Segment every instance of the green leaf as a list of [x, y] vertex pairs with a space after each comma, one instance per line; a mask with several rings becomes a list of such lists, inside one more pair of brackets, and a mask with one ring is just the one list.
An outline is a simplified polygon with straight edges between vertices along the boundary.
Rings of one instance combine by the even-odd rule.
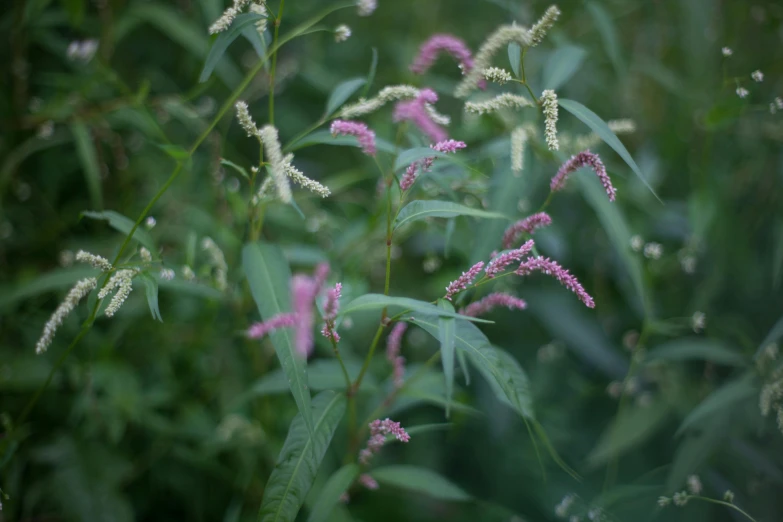
[[602, 435], [596, 445], [587, 457], [588, 464], [593, 467], [606, 463], [611, 459], [621, 455], [643, 443], [655, 434], [666, 422], [669, 412], [669, 406], [664, 400], [656, 399], [649, 406], [641, 407], [626, 408], [614, 419], [612, 423]]
[[783, 316], [776, 323], [759, 346], [753, 358], [758, 358], [762, 354], [766, 347], [775, 342], [783, 336]]
[[[334, 390], [345, 389], [346, 383], [339, 362], [335, 359], [316, 359], [307, 366], [308, 385], [313, 391]], [[267, 373], [255, 381], [247, 391], [235, 399], [235, 407], [252, 398], [283, 393], [289, 390], [288, 377], [282, 369], [277, 369]], [[364, 377], [359, 391], [374, 391], [377, 387], [377, 380], [368, 372]], [[344, 360], [345, 365], [350, 377], [354, 378], [358, 376], [362, 363], [351, 360]]]
[[546, 63], [543, 73], [543, 89], [549, 89], [556, 90], [568, 82], [579, 69], [583, 62], [587, 52], [581, 47], [567, 45], [554, 51]]
[[325, 119], [332, 115], [340, 107], [359, 89], [366, 84], [366, 80], [363, 78], [353, 78], [355, 79], [346, 80], [337, 85], [331, 93], [326, 105], [325, 115]]
[[222, 165], [230, 167], [245, 178], [250, 180], [250, 177], [247, 172], [243, 167], [221, 157], [220, 163]]
[[263, 59], [266, 55], [267, 51], [267, 47], [265, 39], [254, 26], [245, 26], [241, 32], [242, 36], [251, 44], [258, 58]]
[[344, 395], [329, 391], [324, 391], [313, 399], [311, 417], [316, 420], [312, 431], [306, 428], [301, 412], [294, 418], [276, 464], [267, 483], [257, 519], [260, 522], [293, 522], [313, 482], [336, 429], [344, 414], [346, 400]]
[[[450, 416], [450, 406], [453, 393], [454, 373], [455, 336], [456, 330], [455, 319], [452, 317], [439, 317], [439, 334], [441, 357], [446, 383], [446, 416]], [[454, 313], [454, 308], [450, 302], [442, 298], [437, 301], [438, 307], [448, 312]]]
[[516, 78], [520, 78], [520, 72], [519, 68], [521, 59], [521, 48], [518, 43], [513, 42], [509, 44], [507, 49], [510, 66]]
[[177, 145], [169, 144], [156, 144], [156, 146], [176, 161], [179, 162], [188, 161], [190, 158], [190, 153], [182, 147]]
[[[90, 211], [82, 211], [81, 216], [93, 219], [108, 221], [109, 226], [126, 235], [129, 235], [135, 224], [130, 218], [111, 210], [101, 211], [102, 212]], [[133, 239], [137, 241], [147, 248], [151, 252], [156, 252], [157, 249], [151, 237], [147, 231], [141, 228], [136, 228], [133, 235]]]
[[89, 277], [95, 277], [100, 271], [88, 266], [75, 266], [70, 268], [58, 269], [53, 271], [39, 276], [34, 279], [27, 281], [21, 281], [13, 285], [5, 285], [0, 288], [0, 309], [4, 308], [23, 300], [40, 295], [47, 292], [71, 287], [80, 280]]
[[645, 282], [643, 268], [639, 255], [633, 252], [630, 247], [631, 232], [625, 218], [618, 205], [609, 201], [603, 188], [595, 177], [577, 177], [575, 181], [579, 184], [582, 194], [595, 211], [605, 232], [612, 243], [629, 276], [644, 310], [649, 314], [651, 307], [649, 300], [649, 294]]
[[429, 157], [437, 157], [444, 158], [449, 156], [445, 153], [440, 152], [428, 147], [417, 147], [409, 149], [400, 152], [395, 161], [394, 166], [394, 170], [397, 171], [401, 169], [406, 168], [413, 163]]
[[[291, 278], [290, 270], [279, 247], [268, 243], [247, 243], [243, 249], [243, 268], [249, 283], [252, 296], [256, 303], [262, 320], [267, 321], [277, 314], [291, 312], [289, 283]], [[282, 368], [288, 378], [290, 389], [308, 431], [313, 432], [313, 421], [310, 409], [310, 397], [306, 372], [306, 361], [294, 351], [291, 329], [281, 328], [270, 334], [271, 341], [274, 347]]]
[[432, 470], [415, 466], [401, 465], [379, 467], [370, 473], [378, 482], [427, 495], [436, 499], [454, 501], [466, 501], [471, 500], [471, 496], [459, 487]]
[[693, 409], [683, 421], [674, 436], [678, 436], [693, 426], [698, 424], [709, 418], [716, 412], [729, 409], [732, 409], [740, 403], [750, 398], [758, 396], [759, 392], [758, 386], [754, 385], [753, 378], [749, 373], [739, 378], [731, 381], [714, 391], [709, 395], [697, 406]]
[[364, 88], [362, 92], [362, 96], [366, 97], [374, 81], [377, 69], [378, 61], [378, 53], [377, 48], [373, 47], [372, 50], [372, 56], [371, 63]]
[[622, 143], [599, 116], [583, 105], [575, 101], [567, 99], [558, 99], [559, 105], [578, 118], [589, 127], [608, 145], [617, 152], [655, 197], [660, 201], [660, 199], [644, 177], [640, 169], [630, 154]]
[[146, 273], [142, 273], [140, 277], [145, 285], [147, 301], [153, 319], [163, 322], [158, 303], [158, 285], [156, 280]]
[[594, 2], [587, 2], [587, 8], [594, 20], [603, 41], [605, 51], [610, 58], [617, 74], [619, 75], [623, 68], [623, 63], [621, 57], [621, 50], [615, 26], [611, 18], [605, 9], [600, 5]]
[[[527, 376], [513, 357], [505, 351], [491, 346], [485, 335], [474, 325], [466, 321], [456, 321], [455, 343], [458, 350], [464, 351], [470, 360], [488, 381], [499, 400], [510, 406], [524, 418], [534, 419], [531, 390]], [[424, 314], [417, 314], [411, 322], [419, 326], [437, 339], [439, 335], [438, 321], [435, 316]]]
[[387, 296], [380, 294], [365, 294], [353, 300], [341, 309], [340, 315], [348, 315], [354, 312], [380, 309], [388, 307], [425, 313], [429, 314], [435, 317], [453, 317], [477, 322], [488, 323], [493, 323], [491, 321], [460, 315], [454, 312], [446, 311], [433, 304], [409, 298]]
[[206, 57], [204, 65], [199, 78], [200, 83], [207, 81], [215, 69], [231, 43], [242, 34], [244, 29], [248, 27], [254, 29], [251, 24], [255, 24], [259, 20], [267, 17], [257, 13], [247, 13], [237, 16], [231, 25], [228, 29], [220, 33], [213, 43]]
[[447, 201], [429, 200], [416, 200], [411, 202], [400, 210], [395, 220], [394, 227], [396, 229], [408, 223], [431, 217], [444, 217], [448, 218], [463, 215], [483, 218], [498, 219], [510, 219], [502, 214], [482, 210]]
[[466, 358], [464, 351], [457, 351], [457, 358], [462, 372], [465, 380], [465, 385], [470, 385], [470, 377], [469, 368], [467, 364]]
[[310, 512], [307, 522], [326, 522], [334, 508], [340, 500], [340, 496], [346, 491], [359, 475], [359, 467], [355, 464], [349, 464], [344, 466], [331, 475], [322, 489]]
[[649, 361], [661, 360], [676, 361], [699, 360], [709, 361], [718, 364], [737, 366], [743, 366], [747, 364], [744, 356], [717, 340], [692, 337], [673, 340], [658, 346], [648, 352], [645, 359]]
[[88, 129], [84, 123], [78, 122], [71, 123], [71, 130], [76, 147], [76, 151], [81, 164], [90, 196], [92, 206], [98, 209], [103, 207], [99, 166], [95, 146]]
[[708, 460], [713, 453], [719, 449], [731, 432], [731, 426], [734, 416], [734, 412], [730, 410], [721, 410], [707, 420], [701, 430], [689, 432], [677, 448], [666, 482], [666, 491], [671, 493], [682, 489], [688, 475], [697, 471], [702, 464]]
[[[332, 136], [329, 130], [320, 130], [309, 134], [294, 143], [288, 150], [293, 151], [311, 146], [320, 144], [336, 146], [343, 146], [360, 147], [356, 136]], [[394, 153], [395, 149], [394, 145], [386, 140], [380, 138], [376, 138], [376, 146], [377, 150], [390, 153]]]

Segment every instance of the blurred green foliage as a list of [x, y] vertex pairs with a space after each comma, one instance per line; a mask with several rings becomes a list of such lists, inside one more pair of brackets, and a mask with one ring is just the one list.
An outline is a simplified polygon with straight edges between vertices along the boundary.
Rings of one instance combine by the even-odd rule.
[[[557, 452], [582, 480], [572, 479], [475, 370], [467, 385], [458, 369], [449, 429], [422, 430], [406, 445], [388, 446], [378, 458], [380, 490], [353, 490], [351, 503], [335, 510], [330, 520], [556, 520], [555, 507], [566, 494], [576, 494], [580, 517], [600, 506], [617, 521], [742, 520], [736, 511], [703, 502], [659, 509], [656, 498], [684, 489], [690, 473], [701, 476], [705, 496], [720, 499], [726, 489], [758, 521], [778, 520], [783, 512], [783, 437], [772, 414], [762, 417], [758, 398], [775, 365], [763, 353], [783, 335], [783, 110], [773, 114], [769, 104], [783, 93], [783, 8], [776, 2], [571, 0], [560, 3], [563, 15], [542, 45], [526, 54], [525, 63], [533, 91], [557, 84], [560, 97], [579, 101], [605, 119], [631, 118], [638, 130], [621, 138], [661, 200], [656, 199], [610, 146], [597, 146], [619, 191], [611, 206], [593, 180], [580, 173], [549, 207], [555, 224], [535, 235], [539, 249], [573, 271], [596, 300], [595, 310], [585, 310], [565, 289], [542, 277], [501, 283], [529, 302], [527, 312], [494, 312], [483, 332], [518, 361], [530, 379], [535, 414]], [[225, 7], [221, 0], [9, 0], [0, 16], [2, 79], [0, 86], [0, 407], [4, 422], [2, 474], [3, 520], [253, 520], [296, 409], [270, 342], [247, 341], [241, 333], [259, 316], [242, 269], [242, 248], [249, 236], [249, 182], [220, 158], [247, 167], [257, 160], [257, 142], [247, 139], [232, 117], [224, 117], [191, 158], [187, 151], [258, 58], [252, 41], [237, 38], [205, 83], [197, 82], [213, 40], [205, 30]], [[469, 170], [449, 162], [418, 182], [419, 198], [436, 197], [521, 218], [546, 199], [549, 180], [563, 159], [532, 143], [521, 178], [509, 172], [508, 135], [517, 120], [504, 117], [467, 118], [451, 92], [459, 78], [452, 63], [441, 62], [423, 78], [407, 71], [419, 44], [435, 31], [457, 34], [474, 49], [500, 23], [532, 24], [548, 5], [514, 0], [381, 0], [374, 16], [359, 19], [352, 8], [328, 16], [326, 26], [348, 23], [354, 35], [337, 45], [331, 32], [316, 32], [290, 41], [278, 54], [274, 119], [284, 143], [321, 119], [333, 88], [347, 79], [366, 78], [377, 51], [374, 81], [356, 94], [369, 96], [385, 85], [403, 83], [434, 87], [442, 96], [437, 108], [453, 117], [451, 136], [466, 141]], [[328, 259], [344, 285], [344, 301], [384, 289], [385, 204], [376, 200], [376, 166], [353, 148], [314, 144], [296, 150], [298, 167], [333, 190], [327, 200], [297, 191], [297, 207], [269, 205], [262, 240], [280, 245], [294, 272]], [[115, 318], [100, 318], [67, 359], [22, 425], [14, 424], [79, 330], [95, 298], [65, 321], [46, 355], [33, 353], [41, 328], [71, 285], [95, 270], [73, 265], [67, 253], [83, 249], [113, 258], [125, 235], [81, 212], [111, 210], [135, 220], [180, 161], [184, 171], [152, 209], [157, 225], [145, 231], [157, 247], [155, 258], [178, 273], [173, 281], [159, 280], [161, 324], [151, 316], [141, 282]], [[431, 301], [465, 268], [497, 248], [506, 222], [462, 218], [412, 223], [395, 236], [391, 294]], [[405, 393], [387, 413], [407, 427], [444, 422], [444, 379], [433, 371]], [[377, 322], [377, 313], [366, 313], [340, 328], [349, 374], [356, 376]], [[337, 430], [300, 516], [303, 521], [350, 445], [345, 430]], [[308, 375], [313, 392], [338, 387], [329, 344], [319, 337]], [[361, 419], [384, 397], [390, 368], [379, 357], [360, 391]], [[439, 345], [419, 328], [410, 328], [403, 347], [412, 373]], [[217, 290], [208, 256], [198, 245], [208, 235], [222, 248], [228, 265], [228, 289]], [[269, 77], [264, 69], [243, 94], [258, 122], [266, 121]], [[325, 1], [288, 1], [281, 34], [324, 7]], [[379, 137], [393, 142], [396, 130], [386, 109], [367, 118]], [[563, 136], [589, 133], [584, 123], [561, 109], [559, 127]], [[633, 235], [663, 246], [659, 260], [630, 248]], [[93, 59], [79, 59], [68, 46], [93, 39], [99, 43]], [[451, 483], [423, 474], [404, 474], [406, 464], [429, 468]], [[181, 266], [196, 270], [196, 282], [183, 281]], [[705, 313], [704, 328], [692, 328], [695, 312]], [[758, 68], [765, 74], [760, 84], [749, 77]], [[510, 68], [502, 52], [496, 65]]]

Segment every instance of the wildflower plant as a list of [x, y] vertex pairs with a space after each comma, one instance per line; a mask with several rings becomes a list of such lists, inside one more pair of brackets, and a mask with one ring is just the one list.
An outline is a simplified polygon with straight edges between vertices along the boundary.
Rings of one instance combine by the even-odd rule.
[[[538, 477], [554, 474], [574, 487], [557, 501], [541, 500], [558, 520], [619, 521], [604, 494], [587, 503], [576, 492], [582, 474], [604, 469], [607, 488], [618, 479], [619, 456], [680, 412], [667, 399], [670, 361], [698, 359], [705, 348], [650, 347], [665, 336], [698, 334], [694, 347], [721, 325], [701, 311], [673, 319], [656, 318], [648, 281], [674, 258], [666, 238], [648, 242], [627, 225], [623, 208], [641, 201], [651, 209], [658, 197], [618, 135], [634, 135], [640, 126], [628, 117], [609, 121], [568, 96], [575, 53], [549, 50], [550, 35], [569, 14], [553, 4], [523, 25], [510, 15], [481, 39], [439, 32], [423, 37], [401, 71], [381, 63], [374, 49], [368, 75], [335, 82], [316, 118], [287, 82], [299, 76], [321, 89], [296, 60], [297, 46], [315, 38], [337, 56], [349, 56], [390, 3], [366, 0], [289, 7], [285, 1], [233, 0], [200, 27], [203, 46], [186, 40], [194, 28], [170, 34], [202, 52], [201, 83], [185, 96], [149, 95], [150, 83], [135, 92], [109, 71], [111, 39], [75, 41], [64, 51], [74, 67], [89, 68], [124, 93], [118, 107], [99, 100], [50, 125], [62, 106], [33, 121], [37, 140], [57, 139], [57, 127], [67, 123], [87, 173], [93, 210], [82, 213], [84, 227], [108, 226], [118, 233], [116, 244], [102, 244], [91, 253], [74, 245], [63, 245], [62, 270], [38, 287], [65, 289], [60, 303], [41, 302], [40, 336], [27, 347], [37, 365], [36, 389], [13, 420], [3, 418], [2, 462], [16, 466], [39, 412], [60, 390], [82, 390], [72, 419], [97, 423], [84, 439], [60, 438], [31, 457], [36, 466], [59, 463], [51, 483], [73, 485], [71, 459], [104, 434], [111, 443], [144, 440], [137, 432], [154, 431], [165, 442], [140, 448], [142, 458], [85, 487], [99, 499], [111, 499], [161, 461], [187, 489], [189, 466], [197, 464], [230, 483], [225, 519], [253, 518], [264, 521], [324, 520], [374, 517], [362, 502], [400, 487], [429, 495], [441, 502], [475, 502], [478, 495], [429, 467], [418, 445], [435, 431], [459, 434], [468, 416], [482, 414], [482, 437], [514, 425]], [[578, 346], [609, 379], [591, 388], [616, 400], [617, 415], [588, 455], [567, 442], [560, 420], [541, 408], [538, 374], [566, 368], [565, 344]], [[149, 198], [133, 219], [107, 208], [121, 198], [103, 199], [102, 187], [115, 183], [124, 191], [128, 180], [101, 171], [101, 151], [115, 149], [114, 124], [136, 126], [152, 135], [157, 170], [168, 161], [169, 172], [137, 190]], [[733, 401], [758, 401], [759, 427], [767, 419], [783, 432], [783, 373], [772, 335], [750, 365], [735, 352], [723, 351], [714, 361], [743, 370], [729, 386]], [[123, 338], [152, 332], [145, 306], [166, 335], [153, 347], [171, 356], [152, 373], [199, 372], [180, 386], [146, 390], [148, 378], [120, 371], [104, 360], [109, 349], [121, 358], [149, 357], [123, 349]], [[649, 500], [649, 511], [693, 507], [692, 500], [711, 503], [754, 520], [734, 503], [732, 491], [713, 497], [715, 485], [694, 475], [701, 462], [680, 465]], [[616, 293], [630, 294], [627, 315], [635, 317], [627, 361], [606, 346], [593, 328]], [[580, 241], [601, 245], [586, 256], [564, 240], [563, 230], [589, 222], [606, 230], [605, 235], [585, 234]], [[744, 99], [772, 82], [756, 69], [730, 86]], [[535, 316], [555, 334], [535, 355], [525, 331]], [[710, 403], [683, 421], [679, 433], [698, 441], [694, 427], [716, 410]], [[590, 208], [577, 224], [571, 215], [574, 191], [583, 194]], [[476, 508], [502, 512], [504, 520], [519, 520], [511, 507], [477, 500]], [[188, 201], [188, 184], [209, 186], [210, 201]], [[412, 283], [411, 257], [426, 259], [422, 284]], [[513, 317], [513, 340], [502, 341], [496, 320]], [[681, 249], [693, 274], [700, 246], [695, 242]], [[204, 335], [215, 351], [186, 363]], [[587, 388], [583, 380], [558, 379], [564, 394]], [[7, 474], [16, 492], [25, 468], [20, 464]], [[141, 6], [131, 20], [159, 14], [154, 6]], [[436, 410], [437, 424], [420, 422], [418, 413]], [[118, 501], [117, 519], [129, 519], [133, 510]], [[213, 315], [189, 316], [205, 300]], [[616, 291], [605, 275], [622, 271]], [[240, 68], [230, 54], [246, 47]], [[204, 414], [204, 404], [215, 404], [217, 416]], [[133, 27], [125, 22], [114, 29], [122, 36]], [[475, 455], [493, 448], [478, 441]], [[726, 61], [734, 54], [727, 46], [720, 53]], [[773, 97], [770, 112], [783, 106]], [[202, 104], [189, 103], [207, 91]]]

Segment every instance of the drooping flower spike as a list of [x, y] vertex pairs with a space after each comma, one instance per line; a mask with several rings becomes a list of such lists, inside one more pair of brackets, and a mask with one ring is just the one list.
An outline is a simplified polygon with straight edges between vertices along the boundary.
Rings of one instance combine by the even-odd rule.
[[435, 103], [438, 99], [437, 94], [431, 89], [422, 89], [416, 99], [408, 101], [402, 101], [397, 103], [395, 107], [393, 118], [395, 122], [410, 121], [434, 142], [440, 142], [446, 140], [448, 137], [446, 133], [432, 118], [426, 109], [426, 105]]
[[[404, 191], [408, 190], [413, 184], [419, 172], [429, 172], [432, 165], [436, 158], [434, 156], [425, 158], [419, 162], [414, 162], [406, 168], [406, 172], [400, 181], [400, 188]], [[432, 149], [442, 153], [454, 153], [458, 150], [467, 147], [463, 141], [449, 139], [430, 146]]]
[[558, 141], [556, 124], [558, 119], [558, 104], [556, 92], [552, 90], [546, 90], [542, 92], [541, 101], [545, 118], [545, 139], [549, 150], [559, 150], [559, 145]]
[[550, 216], [544, 212], [539, 212], [516, 222], [508, 227], [504, 233], [503, 238], [503, 248], [508, 249], [512, 247], [522, 233], [532, 234], [537, 229], [551, 225], [552, 221]]
[[[471, 52], [463, 40], [455, 36], [448, 34], [435, 34], [422, 44], [418, 54], [410, 68], [413, 73], [418, 74], [423, 74], [434, 64], [441, 52], [445, 52], [457, 60], [460, 68], [464, 74], [470, 73], [474, 67], [474, 63]], [[482, 79], [478, 79], [479, 87], [484, 89], [486, 82]]]
[[286, 327], [293, 327], [296, 323], [296, 316], [291, 313], [282, 313], [284, 314], [279, 314], [264, 322], [257, 322], [249, 327], [246, 333], [247, 337], [251, 339], [259, 339], [278, 329]]
[[340, 341], [340, 337], [336, 330], [335, 320], [339, 311], [339, 301], [341, 297], [342, 284], [338, 282], [336, 285], [327, 292], [326, 301], [324, 305], [324, 317], [325, 323], [322, 328], [321, 332], [324, 337], [330, 339], [336, 343]]
[[356, 137], [360, 145], [362, 152], [370, 156], [375, 156], [376, 152], [375, 133], [369, 129], [367, 125], [361, 122], [344, 120], [336, 120], [331, 124], [330, 131], [333, 136], [342, 135], [351, 135]]
[[470, 284], [471, 284], [484, 267], [484, 262], [480, 261], [471, 267], [467, 272], [463, 272], [461, 276], [449, 284], [446, 288], [446, 292], [445, 297], [447, 300], [451, 300], [452, 296], [464, 289]]
[[499, 292], [490, 294], [478, 301], [471, 304], [464, 308], [459, 310], [459, 314], [473, 317], [477, 317], [485, 314], [498, 307], [505, 307], [511, 310], [517, 309], [522, 310], [527, 307], [527, 303], [523, 300], [508, 294]]
[[504, 93], [488, 100], [477, 102], [466, 102], [464, 106], [464, 110], [469, 113], [482, 114], [494, 112], [504, 109], [516, 109], [534, 106], [533, 102], [523, 96], [510, 93]]
[[589, 166], [595, 173], [598, 177], [607, 193], [610, 201], [615, 201], [616, 190], [613, 186], [604, 165], [598, 155], [586, 150], [573, 156], [562, 165], [556, 174], [552, 179], [550, 185], [551, 191], [555, 192], [563, 189], [569, 175], [582, 167]]
[[97, 278], [87, 278], [79, 281], [74, 285], [47, 322], [44, 327], [40, 338], [36, 345], [36, 354], [40, 354], [46, 351], [48, 347], [51, 343], [57, 330], [69, 314], [74, 310], [78, 303], [92, 291], [97, 285]]
[[512, 263], [521, 260], [531, 252], [534, 246], [533, 240], [529, 240], [517, 249], [507, 251], [498, 255], [491, 260], [487, 266], [485, 271], [488, 278], [493, 278], [503, 271], [508, 266]]
[[400, 321], [393, 328], [387, 339], [386, 357], [393, 367], [393, 380], [395, 388], [399, 389], [403, 384], [405, 368], [405, 358], [400, 355], [402, 338], [408, 327], [408, 323]]
[[561, 284], [576, 294], [579, 299], [589, 308], [594, 308], [595, 304], [593, 299], [585, 290], [576, 278], [567, 270], [562, 267], [556, 262], [548, 258], [539, 256], [539, 257], [530, 258], [521, 263], [519, 267], [515, 272], [517, 275], [524, 276], [528, 275], [536, 271], [555, 277]]

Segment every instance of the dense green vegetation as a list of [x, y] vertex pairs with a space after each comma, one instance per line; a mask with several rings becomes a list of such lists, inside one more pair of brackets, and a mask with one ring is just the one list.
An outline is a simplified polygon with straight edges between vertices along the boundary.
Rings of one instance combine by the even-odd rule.
[[[505, 44], [492, 63], [528, 80], [487, 89], [527, 96], [554, 88], [559, 98], [559, 152], [546, 148], [543, 115], [536, 107], [479, 115], [466, 113], [453, 88], [462, 80], [453, 60], [443, 57], [423, 76], [409, 70], [421, 44], [436, 32], [457, 35], [474, 51], [501, 24], [533, 25], [549, 4], [514, 0], [381, 0], [372, 16], [358, 17], [355, 6], [322, 0], [271, 0], [267, 32], [260, 37], [249, 14], [223, 55], [215, 50], [230, 38], [207, 33], [226, 6], [222, 0], [10, 0], [0, 15], [0, 253], [0, 481], [3, 521], [294, 520], [298, 509], [267, 504], [294, 491], [304, 500], [296, 520], [775, 521], [783, 514], [783, 373], [777, 349], [783, 330], [783, 9], [777, 2], [589, 0], [560, 2], [562, 15], [541, 44], [522, 53], [524, 70]], [[468, 145], [419, 176], [407, 199], [460, 203], [459, 213], [398, 217], [391, 247], [387, 249], [387, 214], [399, 202], [391, 166], [399, 177], [429, 143], [413, 126], [393, 122], [393, 104], [361, 118], [377, 135], [377, 162], [327, 129], [341, 107], [396, 83], [436, 90], [438, 111], [451, 117], [448, 135]], [[571, 270], [596, 302], [592, 310], [547, 276], [505, 277], [454, 300], [457, 310], [492, 288], [526, 299], [527, 310], [497, 310], [482, 317], [492, 324], [449, 318], [443, 289], [478, 260], [488, 260], [510, 222], [536, 212], [544, 204], [554, 223], [535, 233], [536, 250]], [[287, 333], [256, 341], [244, 335], [251, 324], [289, 310], [289, 273], [311, 274], [323, 261], [331, 264], [328, 286], [343, 282], [339, 351], [352, 383], [370, 361], [360, 385], [347, 391], [340, 366], [316, 319], [314, 353], [307, 362], [307, 384], [296, 381], [302, 360], [281, 358]], [[294, 204], [252, 199], [259, 187], [259, 144], [238, 125], [235, 99], [245, 100], [258, 126], [271, 122], [300, 170], [332, 190], [327, 199], [294, 187]], [[100, 272], [73, 259], [81, 249], [140, 270], [129, 298], [112, 318], [94, 290], [64, 321], [46, 352], [35, 355], [42, 328], [75, 283]], [[357, 483], [356, 458], [368, 435], [362, 420], [389, 416], [409, 430], [410, 443], [388, 443], [368, 468], [381, 487], [373, 492]], [[580, 171], [550, 200], [550, 179], [581, 142], [600, 155], [618, 192], [613, 204], [589, 170]], [[389, 329], [378, 328], [381, 314], [411, 322], [401, 344], [409, 382], [397, 394], [384, 352]], [[512, 170], [510, 136], [521, 124], [538, 130], [527, 142], [522, 172]], [[659, 506], [659, 497], [699, 490], [684, 506]], [[632, 119], [636, 131], [608, 133], [603, 121]], [[388, 295], [418, 300], [411, 315], [399, 315], [412, 305], [380, 300], [388, 283]], [[440, 353], [454, 358], [453, 382], [441, 372]], [[352, 35], [335, 43], [334, 27], [347, 23]], [[138, 257], [142, 245], [151, 252], [151, 264]], [[127, 235], [141, 214], [141, 225], [132, 239]], [[365, 359], [378, 334], [376, 356]], [[337, 502], [348, 487], [350, 502]]]

